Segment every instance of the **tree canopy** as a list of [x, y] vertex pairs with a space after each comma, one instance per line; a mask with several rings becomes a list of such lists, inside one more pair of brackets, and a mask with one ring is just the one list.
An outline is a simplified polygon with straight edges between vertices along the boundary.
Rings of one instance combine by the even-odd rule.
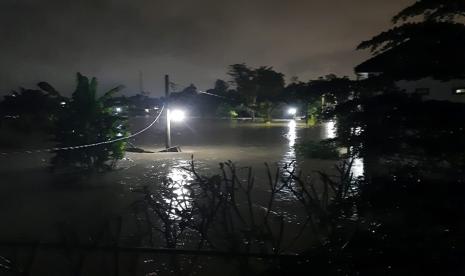
[[465, 1], [461, 0], [420, 0], [409, 6], [401, 11], [396, 15], [392, 19], [393, 23], [397, 23], [402, 21], [406, 21], [413, 18], [419, 16], [423, 16], [424, 20], [439, 21], [452, 21], [460, 17], [465, 16]]
[[[376, 56], [369, 62], [380, 70], [370, 72], [380, 72], [407, 79], [417, 79], [425, 77], [432, 77], [442, 79], [461, 77], [465, 76], [465, 55], [462, 51], [465, 47], [465, 26], [462, 19], [465, 15], [465, 1], [451, 0], [423, 0], [417, 2], [401, 11], [392, 19], [394, 23], [402, 22], [401, 24], [379, 34], [370, 39], [359, 44], [357, 49], [368, 49]], [[417, 16], [423, 16], [423, 20], [418, 20]], [[402, 76], [398, 75], [402, 70]], [[364, 64], [363, 68], [368, 67]]]
[[271, 120], [271, 113], [274, 108], [274, 103], [281, 95], [284, 90], [285, 85], [284, 74], [275, 71], [272, 67], [266, 66], [262, 66], [258, 68], [251, 68], [244, 64], [236, 64], [229, 66], [229, 74], [232, 79], [231, 83], [232, 83], [250, 111], [254, 119], [256, 110], [264, 114], [267, 122]]

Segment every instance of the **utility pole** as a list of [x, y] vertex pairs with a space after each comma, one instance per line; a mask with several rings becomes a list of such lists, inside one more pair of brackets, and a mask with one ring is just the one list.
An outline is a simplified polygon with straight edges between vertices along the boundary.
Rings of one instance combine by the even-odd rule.
[[165, 99], [166, 119], [166, 129], [165, 134], [166, 132], [166, 149], [167, 149], [171, 148], [171, 144], [170, 125], [170, 117], [169, 100], [169, 96], [170, 92], [169, 89], [169, 76], [167, 75], [165, 75]]
[[140, 93], [141, 95], [145, 95], [143, 84], [143, 73], [140, 69], [139, 74], [139, 87]]

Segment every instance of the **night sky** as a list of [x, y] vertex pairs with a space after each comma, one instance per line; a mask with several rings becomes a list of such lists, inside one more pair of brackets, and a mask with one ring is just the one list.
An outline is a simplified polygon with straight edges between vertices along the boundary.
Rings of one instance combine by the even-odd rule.
[[225, 77], [226, 67], [231, 64], [245, 62], [254, 66], [269, 65], [291, 77], [296, 75], [303, 81], [330, 73], [353, 76], [353, 67], [370, 55], [366, 52], [358, 52], [354, 50], [357, 44], [388, 28], [391, 16], [414, 1], [408, 0], [191, 0], [0, 0], [0, 94], [4, 94], [19, 86], [31, 87], [38, 81], [47, 81], [51, 83], [66, 95], [71, 94], [75, 81], [75, 72], [98, 77], [104, 89], [120, 83], [127, 86], [125, 94], [133, 94], [139, 91], [139, 70], [144, 73], [144, 90], [151, 91], [153, 96], [162, 95], [163, 75], [169, 72], [173, 81], [181, 86], [194, 83], [201, 89], [212, 87], [215, 79]]

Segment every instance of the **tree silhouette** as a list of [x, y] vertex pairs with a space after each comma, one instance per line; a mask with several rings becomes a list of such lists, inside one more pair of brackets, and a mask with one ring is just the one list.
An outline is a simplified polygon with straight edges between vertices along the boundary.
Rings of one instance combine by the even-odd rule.
[[306, 124], [312, 125], [316, 123], [319, 115], [320, 115], [324, 104], [337, 104], [346, 101], [350, 96], [354, 94], [355, 86], [355, 82], [346, 77], [339, 77], [333, 74], [332, 74], [318, 78], [315, 80], [311, 80], [306, 83], [302, 82], [296, 82], [289, 84], [286, 88], [286, 96], [297, 100], [303, 103], [305, 112]]
[[465, 1], [461, 0], [421, 0], [416, 2], [410, 6], [404, 9], [392, 18], [393, 23], [397, 23], [402, 21], [406, 21], [413, 18], [419, 16], [423, 16], [424, 20], [439, 21], [452, 21], [461, 17], [465, 16]]
[[[69, 103], [60, 113], [56, 128], [55, 138], [58, 143], [57, 147], [69, 147], [89, 144], [112, 140], [126, 135], [126, 118], [120, 115], [115, 113], [111, 105], [111, 100], [115, 93], [119, 92], [123, 87], [119, 86], [108, 91], [99, 97], [97, 94], [97, 78], [92, 78], [91, 80], [77, 72], [77, 86]], [[94, 171], [100, 171], [109, 169], [113, 167], [118, 159], [123, 157], [125, 145], [124, 141], [117, 142], [73, 150], [63, 150], [57, 151], [52, 161], [53, 166], [60, 166], [71, 167]]]
[[[368, 41], [364, 41], [358, 45], [357, 49], [370, 49], [376, 56], [371, 63], [356, 67], [356, 71], [362, 71], [367, 67], [373, 67], [374, 64], [386, 74], [396, 78], [413, 79], [432, 77], [439, 79], [447, 79], [465, 76], [465, 54], [463, 50], [465, 46], [465, 26], [462, 21], [465, 14], [465, 1], [451, 0], [421, 0], [403, 10], [393, 17], [393, 22], [401, 24], [374, 37]], [[420, 15], [423, 19], [419, 20]]]
[[277, 100], [280, 95], [284, 90], [285, 83], [283, 74], [275, 71], [272, 67], [264, 66], [254, 69], [249, 67], [245, 64], [235, 64], [230, 66], [228, 74], [232, 77], [232, 82], [235, 86], [237, 91], [241, 96], [251, 113], [253, 119], [255, 118], [255, 114], [258, 110], [264, 117], [266, 122], [271, 122], [271, 114]]
[[245, 64], [235, 64], [229, 66], [228, 74], [232, 77], [231, 83], [234, 85], [236, 90], [249, 110], [253, 119], [255, 118], [255, 114], [257, 99], [257, 87], [254, 70], [250, 68]]
[[18, 130], [28, 131], [32, 129], [50, 130], [60, 108], [60, 103], [65, 99], [58, 92], [45, 89], [44, 88], [48, 83], [42, 82], [37, 85], [42, 89], [29, 89], [21, 88], [8, 95], [4, 96], [4, 100], [0, 104], [0, 116], [3, 120], [4, 116], [15, 118], [10, 125]]

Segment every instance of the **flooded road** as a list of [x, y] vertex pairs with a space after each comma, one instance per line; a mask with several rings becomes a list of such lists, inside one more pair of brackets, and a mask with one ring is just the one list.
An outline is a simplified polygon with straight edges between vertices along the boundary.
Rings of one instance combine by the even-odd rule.
[[[164, 148], [164, 124], [158, 124], [130, 141], [136, 146], [156, 153], [127, 153], [126, 158], [119, 163], [119, 169], [109, 173], [89, 177], [77, 186], [68, 180], [50, 173], [47, 168], [50, 155], [44, 154], [22, 154], [5, 157], [0, 157], [0, 217], [3, 225], [9, 225], [0, 230], [0, 240], [52, 240], [59, 236], [64, 227], [72, 229], [85, 239], [93, 231], [97, 231], [103, 222], [116, 216], [129, 216], [130, 207], [136, 198], [132, 190], [145, 186], [152, 186], [169, 177], [178, 182], [188, 181], [192, 176], [183, 168], [188, 167], [193, 154], [197, 170], [204, 175], [219, 174], [219, 163], [229, 160], [235, 162], [238, 167], [253, 167], [256, 183], [257, 205], [264, 204], [260, 194], [269, 190], [264, 162], [267, 162], [273, 170], [293, 161], [292, 165], [309, 174], [315, 171], [332, 172], [335, 161], [304, 159], [296, 155], [294, 145], [303, 140], [318, 140], [332, 136], [331, 124], [309, 128], [300, 123], [289, 121], [276, 122], [270, 125], [236, 121], [188, 119], [185, 123], [172, 123], [172, 144], [181, 147], [183, 153], [157, 153]], [[131, 130], [135, 131], [143, 128], [153, 120], [150, 116], [131, 119]], [[283, 196], [278, 199], [282, 202], [282, 209], [293, 209], [294, 198]], [[179, 193], [183, 193], [183, 187], [179, 186]]]

